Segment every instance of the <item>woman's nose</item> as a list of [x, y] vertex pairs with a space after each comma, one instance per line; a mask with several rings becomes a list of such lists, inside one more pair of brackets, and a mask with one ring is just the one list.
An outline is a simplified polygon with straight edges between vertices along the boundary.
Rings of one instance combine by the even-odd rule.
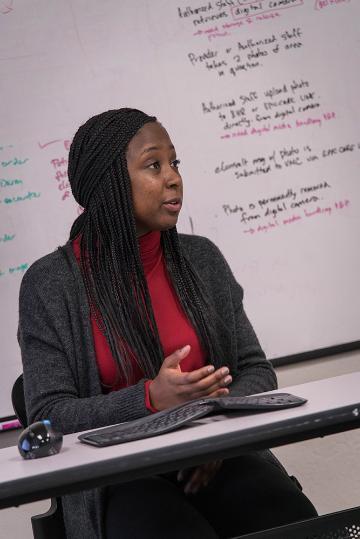
[[182, 185], [182, 179], [178, 171], [171, 166], [169, 166], [166, 170], [164, 174], [164, 179], [166, 183], [167, 187], [172, 187]]

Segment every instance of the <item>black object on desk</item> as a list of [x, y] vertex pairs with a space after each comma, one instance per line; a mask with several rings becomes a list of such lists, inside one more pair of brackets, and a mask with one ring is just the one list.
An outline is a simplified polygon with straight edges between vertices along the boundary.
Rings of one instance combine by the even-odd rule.
[[226, 397], [199, 399], [154, 414], [134, 421], [123, 423], [82, 434], [78, 437], [80, 441], [92, 445], [103, 447], [141, 439], [166, 433], [174, 430], [194, 420], [213, 413], [219, 413], [235, 411], [258, 412], [271, 411], [299, 406], [305, 403], [306, 399], [287, 393], [278, 393], [274, 394], [245, 396], [241, 397]]
[[21, 434], [18, 441], [18, 448], [21, 455], [24, 459], [31, 459], [54, 455], [58, 453], [61, 449], [63, 441], [63, 435], [59, 432], [54, 431], [49, 420], [42, 420], [34, 423], [25, 428]]

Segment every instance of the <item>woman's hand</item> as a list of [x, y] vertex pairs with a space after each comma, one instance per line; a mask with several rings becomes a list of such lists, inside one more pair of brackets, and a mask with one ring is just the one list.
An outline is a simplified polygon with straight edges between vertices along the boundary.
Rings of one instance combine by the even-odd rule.
[[226, 386], [230, 384], [232, 380], [227, 367], [223, 367], [217, 370], [211, 364], [191, 372], [181, 372], [180, 363], [189, 353], [190, 349], [190, 344], [186, 346], [165, 358], [157, 376], [150, 385], [149, 390], [151, 403], [154, 408], [161, 410], [190, 401], [194, 399], [206, 397], [216, 397], [228, 395], [229, 391]]
[[221, 460], [217, 460], [210, 462], [206, 463], [195, 468], [180, 470], [178, 473], [177, 478], [179, 482], [185, 482], [184, 491], [185, 494], [196, 494], [201, 488], [206, 487], [216, 474], [221, 466], [222, 462]]

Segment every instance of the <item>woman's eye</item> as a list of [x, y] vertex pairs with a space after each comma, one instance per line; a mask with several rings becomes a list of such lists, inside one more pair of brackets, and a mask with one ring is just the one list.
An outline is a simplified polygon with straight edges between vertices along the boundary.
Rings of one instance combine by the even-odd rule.
[[180, 164], [180, 160], [179, 159], [175, 159], [172, 163], [173, 168], [178, 169]]
[[160, 169], [160, 163], [157, 161], [152, 163], [149, 166], [149, 168]]

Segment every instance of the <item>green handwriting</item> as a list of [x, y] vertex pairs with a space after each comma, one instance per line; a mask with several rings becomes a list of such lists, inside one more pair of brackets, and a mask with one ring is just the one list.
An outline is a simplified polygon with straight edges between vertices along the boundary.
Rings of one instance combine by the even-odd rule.
[[19, 159], [21, 158], [14, 157], [13, 159], [1, 161], [0, 164], [3, 167], [22, 165], [29, 161], [29, 158]]
[[8, 274], [16, 274], [21, 273], [27, 270], [29, 266], [29, 264], [27, 263], [23, 263], [19, 265], [14, 267], [9, 267], [4, 273], [0, 268], [0, 277], [4, 276]]
[[1, 242], [5, 243], [14, 239], [16, 235], [14, 234], [11, 235], [6, 233], [2, 236], [0, 236], [0, 244]]
[[23, 184], [23, 180], [19, 179], [10, 179], [0, 178], [0, 188], [4, 188], [9, 187], [16, 185], [21, 185]]
[[11, 274], [18, 272], [22, 272], [25, 271], [28, 267], [28, 263], [23, 263], [18, 266], [14, 267], [10, 267], [8, 270], [10, 275]]
[[24, 201], [27, 200], [31, 200], [35, 198], [39, 198], [41, 195], [41, 193], [31, 192], [29, 191], [26, 195], [22, 196], [6, 197], [2, 201], [6, 204], [11, 204]]

